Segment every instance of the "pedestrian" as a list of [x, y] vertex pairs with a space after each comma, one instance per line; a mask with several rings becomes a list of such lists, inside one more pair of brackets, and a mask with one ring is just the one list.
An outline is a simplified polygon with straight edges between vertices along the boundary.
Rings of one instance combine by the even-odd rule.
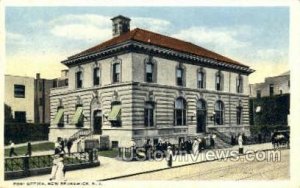
[[234, 137], [235, 136], [231, 135], [231, 145], [233, 146], [235, 143]]
[[28, 142], [27, 149], [27, 153], [24, 155], [28, 155], [30, 158], [32, 154], [32, 147], [30, 142]]
[[64, 158], [64, 153], [62, 149], [60, 144], [59, 143], [55, 143], [55, 147], [53, 159], [53, 163], [51, 172], [50, 181], [55, 180], [66, 180], [65, 177], [65, 170], [63, 162]]
[[132, 156], [135, 161], [136, 158], [136, 143], [134, 139], [131, 139], [130, 146], [132, 149]]
[[64, 147], [65, 149], [65, 143], [63, 138], [62, 137], [60, 141], [61, 149], [65, 154], [65, 152]]
[[173, 155], [172, 147], [170, 146], [168, 146], [167, 149], [166, 156], [168, 168], [169, 166], [171, 168], [172, 167]]
[[72, 144], [73, 146], [73, 141], [70, 139], [68, 140], [66, 145], [67, 145], [68, 154], [70, 157], [71, 150]]
[[213, 136], [214, 135], [210, 135], [210, 145], [212, 149], [215, 148], [215, 142]]
[[199, 147], [199, 143], [197, 139], [198, 138], [195, 138], [193, 144], [192, 148], [194, 156], [196, 154], [198, 154]]
[[203, 145], [202, 147], [203, 142], [202, 144], [202, 139], [200, 137], [198, 140], [199, 145], [198, 143], [198, 152], [200, 153], [202, 151]]
[[84, 138], [82, 137], [80, 137], [78, 142], [77, 143], [77, 152], [81, 152], [80, 153], [84, 152]]
[[156, 146], [156, 155], [157, 153], [156, 157], [159, 158], [163, 155], [163, 144], [161, 139], [159, 139], [159, 141]]
[[12, 157], [12, 155], [18, 156], [17, 155], [17, 154], [14, 150], [15, 145], [13, 141], [11, 139], [9, 143], [10, 143], [10, 151], [9, 156]]
[[238, 138], [239, 152], [239, 154], [243, 154], [243, 138], [241, 134], [240, 134]]

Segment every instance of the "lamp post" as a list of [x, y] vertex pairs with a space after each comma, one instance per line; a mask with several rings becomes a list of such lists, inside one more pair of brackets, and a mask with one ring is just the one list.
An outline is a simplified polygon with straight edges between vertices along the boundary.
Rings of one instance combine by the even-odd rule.
[[213, 114], [211, 117], [211, 121], [213, 121], [215, 126], [215, 111], [211, 114]]

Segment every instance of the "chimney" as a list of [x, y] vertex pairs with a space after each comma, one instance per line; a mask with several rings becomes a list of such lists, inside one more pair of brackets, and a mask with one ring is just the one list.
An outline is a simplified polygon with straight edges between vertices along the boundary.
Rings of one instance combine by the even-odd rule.
[[36, 79], [39, 80], [40, 78], [40, 73], [36, 73]]
[[130, 18], [125, 17], [121, 15], [120, 15], [118, 16], [117, 16], [111, 19], [112, 20], [113, 32], [113, 37], [116, 37], [125, 33], [129, 31], [130, 31]]

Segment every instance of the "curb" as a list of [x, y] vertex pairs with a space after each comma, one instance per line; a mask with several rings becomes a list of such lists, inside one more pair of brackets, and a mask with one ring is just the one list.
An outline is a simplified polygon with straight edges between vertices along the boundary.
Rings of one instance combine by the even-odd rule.
[[[178, 168], [187, 166], [191, 166], [192, 165], [204, 163], [211, 162], [219, 160], [227, 159], [232, 158], [237, 156], [227, 156], [229, 157], [224, 157], [215, 159], [202, 161], [186, 164], [175, 166], [171, 168], [167, 167], [156, 169], [142, 172], [132, 173], [134, 174], [129, 174], [118, 176], [113, 177], [109, 178], [102, 179], [96, 180], [99, 181], [106, 181], [119, 179], [133, 176], [138, 175], [140, 175], [150, 173], [162, 171], [170, 169]], [[264, 152], [273, 150], [277, 150], [279, 149], [275, 149], [271, 148], [273, 149], [268, 149], [258, 150], [253, 153], [261, 152]], [[236, 155], [239, 156], [243, 156], [248, 155], [245, 153], [243, 154]], [[280, 150], [286, 149], [290, 149], [288, 148], [280, 148]]]

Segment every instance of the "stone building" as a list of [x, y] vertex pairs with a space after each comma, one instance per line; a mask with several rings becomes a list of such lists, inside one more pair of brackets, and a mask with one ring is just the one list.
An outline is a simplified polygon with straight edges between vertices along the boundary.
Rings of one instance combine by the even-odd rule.
[[68, 86], [52, 89], [50, 98], [51, 108], [51, 122], [49, 139], [54, 141], [59, 137], [67, 138], [82, 134], [89, 135], [108, 135], [111, 146], [123, 146], [133, 139], [139, 146], [148, 139], [154, 143], [161, 139], [166, 139], [176, 144], [179, 139], [186, 139], [198, 136], [204, 136], [213, 130], [225, 135], [241, 133], [249, 134], [249, 125], [248, 102], [249, 96], [248, 75], [254, 71], [247, 66], [194, 44], [138, 28], [130, 31], [130, 19], [123, 16], [118, 16], [112, 19], [113, 25], [113, 38], [78, 54], [71, 56], [61, 62], [69, 68], [68, 75]]
[[50, 93], [50, 89], [53, 85], [53, 81], [51, 80], [41, 78], [39, 73], [36, 74], [36, 78], [30, 77], [21, 76], [5, 75], [5, 101], [4, 99], [5, 104], [12, 108], [12, 115], [16, 122], [38, 123], [50, 123], [50, 99], [49, 97]]
[[263, 83], [250, 84], [250, 97], [255, 98], [265, 97], [270, 96], [286, 94], [290, 93], [290, 71], [288, 71], [284, 73], [277, 76], [271, 77], [267, 77]]

